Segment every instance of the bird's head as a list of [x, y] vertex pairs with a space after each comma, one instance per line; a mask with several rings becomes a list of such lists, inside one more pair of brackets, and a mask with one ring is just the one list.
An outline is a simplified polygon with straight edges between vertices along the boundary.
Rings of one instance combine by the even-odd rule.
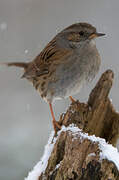
[[86, 23], [77, 23], [75, 24], [74, 24], [68, 27], [61, 32], [64, 37], [65, 38], [71, 43], [79, 44], [80, 43], [87, 42], [91, 41], [91, 40], [101, 36], [102, 36], [106, 35], [103, 33], [99, 33], [97, 32], [95, 27], [90, 24]]

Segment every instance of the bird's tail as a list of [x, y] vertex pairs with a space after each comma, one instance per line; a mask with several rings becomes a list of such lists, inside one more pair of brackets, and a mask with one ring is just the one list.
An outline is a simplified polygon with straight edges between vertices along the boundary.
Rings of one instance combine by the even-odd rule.
[[26, 69], [27, 68], [29, 63], [19, 62], [12, 62], [8, 63], [0, 63], [0, 65], [12, 66], [16, 66], [17, 67]]

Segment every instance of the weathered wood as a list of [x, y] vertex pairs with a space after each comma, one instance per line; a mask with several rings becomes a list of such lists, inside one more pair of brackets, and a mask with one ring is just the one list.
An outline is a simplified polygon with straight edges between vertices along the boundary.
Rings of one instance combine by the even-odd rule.
[[[73, 134], [69, 131], [63, 131], [59, 136], [55, 144], [47, 165], [45, 172], [40, 175], [39, 180], [119, 180], [119, 172], [116, 167], [114, 163], [107, 160], [100, 160], [100, 150], [98, 142], [93, 142], [88, 139], [81, 140], [83, 139], [78, 135], [74, 138]], [[77, 101], [71, 104], [69, 108], [65, 114], [61, 116], [59, 121], [60, 125], [68, 126], [73, 123], [78, 127], [84, 132], [88, 133], [89, 135], [93, 135], [103, 138], [111, 144], [115, 145], [119, 134], [119, 114], [115, 111], [111, 102], [108, 97], [109, 92], [112, 86], [114, 75], [111, 70], [108, 70], [104, 73], [103, 73], [97, 84], [90, 94], [87, 104], [81, 103]]]
[[[49, 159], [47, 168], [46, 169], [45, 173], [40, 176], [38, 180], [118, 180], [119, 178], [119, 173], [114, 163], [107, 161], [109, 160], [104, 160], [100, 161], [100, 150], [98, 144], [99, 143], [94, 143], [87, 139], [83, 140], [79, 138], [74, 138], [72, 134], [73, 133], [66, 131], [68, 132], [62, 132], [57, 141], [55, 145], [52, 153]], [[60, 167], [59, 165], [60, 162]]]
[[114, 145], [116, 144], [118, 136], [119, 136], [119, 113], [116, 112], [109, 98], [108, 97], [109, 92], [112, 86], [114, 75], [112, 71], [108, 70], [104, 73], [103, 73], [97, 84], [90, 94], [87, 104], [81, 103], [77, 101], [71, 105], [66, 113], [63, 118], [60, 119], [60, 123], [66, 126], [67, 126], [72, 123], [74, 123], [75, 124], [85, 132], [89, 133], [89, 135], [95, 134], [96, 136], [104, 138], [110, 143]]

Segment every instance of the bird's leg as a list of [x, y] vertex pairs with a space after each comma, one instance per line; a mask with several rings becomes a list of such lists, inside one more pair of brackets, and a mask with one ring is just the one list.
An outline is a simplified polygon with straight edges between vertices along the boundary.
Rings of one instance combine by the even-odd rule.
[[56, 133], [57, 132], [57, 128], [60, 129], [61, 129], [61, 127], [55, 119], [54, 112], [53, 111], [52, 104], [50, 102], [49, 104], [52, 117], [52, 121], [55, 132]]
[[72, 98], [74, 97], [70, 96], [69, 97], [72, 102], [72, 103], [77, 102]]

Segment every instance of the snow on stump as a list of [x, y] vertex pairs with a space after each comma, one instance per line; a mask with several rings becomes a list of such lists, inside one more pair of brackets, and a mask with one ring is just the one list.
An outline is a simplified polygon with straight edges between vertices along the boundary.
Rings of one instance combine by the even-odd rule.
[[114, 76], [113, 72], [110, 70], [108, 70], [104, 73], [103, 73], [96, 86], [92, 91], [86, 104], [77, 101], [71, 104], [67, 112], [60, 117], [59, 124], [62, 125], [62, 130], [58, 131], [56, 137], [53, 131], [46, 146], [44, 154], [41, 160], [34, 168], [29, 174], [25, 180], [119, 180], [119, 152], [115, 146], [118, 138], [119, 132], [119, 114], [115, 111], [111, 102], [108, 96], [110, 89], [111, 89]]

